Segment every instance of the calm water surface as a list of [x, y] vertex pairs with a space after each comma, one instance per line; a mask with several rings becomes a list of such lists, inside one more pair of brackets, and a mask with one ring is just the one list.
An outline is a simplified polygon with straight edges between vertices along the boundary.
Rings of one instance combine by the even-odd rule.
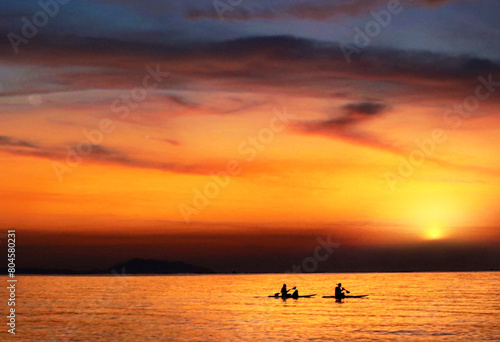
[[[118, 276], [96, 277], [36, 276], [18, 277], [17, 302], [17, 323], [15, 339], [6, 333], [6, 317], [0, 336], [1, 340], [34, 341], [320, 341], [487, 341], [500, 340], [500, 271], [474, 273], [343, 274], [306, 274], [178, 276]], [[265, 297], [279, 291], [284, 281], [291, 287], [297, 285], [301, 294], [318, 293], [317, 297], [286, 301]], [[353, 294], [370, 294], [366, 299], [346, 299], [339, 303], [332, 299], [321, 299], [322, 295], [331, 295], [335, 283], [340, 281]], [[7, 294], [3, 285], [0, 294], [6, 300]]]

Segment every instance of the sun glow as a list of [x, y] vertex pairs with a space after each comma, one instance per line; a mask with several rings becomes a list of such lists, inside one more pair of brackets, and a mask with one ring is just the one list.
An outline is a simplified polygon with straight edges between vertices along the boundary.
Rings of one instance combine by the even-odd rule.
[[426, 230], [426, 231], [425, 235], [426, 239], [431, 239], [435, 240], [438, 239], [443, 238], [444, 234], [443, 235], [443, 230], [440, 224], [433, 222], [435, 223], [431, 223]]

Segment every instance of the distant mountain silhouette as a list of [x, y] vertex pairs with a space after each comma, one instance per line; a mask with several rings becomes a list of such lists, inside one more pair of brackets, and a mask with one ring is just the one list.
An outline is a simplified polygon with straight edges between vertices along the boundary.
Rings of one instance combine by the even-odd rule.
[[[144, 259], [136, 258], [125, 262], [117, 264], [112, 267], [105, 269], [101, 269], [86, 271], [80, 271], [68, 269], [55, 269], [33, 268], [16, 268], [16, 275], [25, 275], [29, 274], [36, 275], [75, 275], [98, 274], [108, 274], [117, 273], [122, 275], [133, 274], [215, 274], [213, 270], [206, 268], [185, 263], [180, 261], [172, 262], [150, 259]], [[0, 268], [0, 273], [5, 275], [7, 272], [7, 268]]]

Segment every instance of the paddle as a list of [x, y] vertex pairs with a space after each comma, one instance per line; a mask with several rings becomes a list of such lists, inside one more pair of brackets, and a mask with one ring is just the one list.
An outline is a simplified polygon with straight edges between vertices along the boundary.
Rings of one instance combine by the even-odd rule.
[[[341, 290], [346, 291], [348, 293], [350, 293], [350, 291], [349, 291], [343, 287], [342, 286]], [[342, 285], [340, 283], [336, 285]]]
[[349, 294], [350, 294], [350, 291], [346, 289], [343, 287], [340, 289], [344, 291]]
[[[296, 286], [295, 286], [292, 288], [287, 290], [287, 293], [292, 290], [295, 290], [296, 288]], [[275, 296], [281, 296], [281, 293], [275, 293]]]

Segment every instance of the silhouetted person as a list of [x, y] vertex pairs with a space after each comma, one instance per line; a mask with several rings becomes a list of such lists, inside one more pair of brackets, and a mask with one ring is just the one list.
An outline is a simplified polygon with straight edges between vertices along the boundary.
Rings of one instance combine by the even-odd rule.
[[293, 300], [294, 299], [297, 299], [299, 296], [298, 290], [295, 290], [292, 295]]
[[341, 283], [338, 283], [336, 287], [335, 288], [335, 298], [339, 299], [340, 298], [344, 298], [345, 296], [344, 291], [348, 291], [344, 288], [343, 288]]
[[288, 292], [289, 291], [291, 290], [287, 290], [287, 288], [286, 284], [283, 284], [283, 286], [281, 290], [281, 294], [282, 298], [287, 298]]

